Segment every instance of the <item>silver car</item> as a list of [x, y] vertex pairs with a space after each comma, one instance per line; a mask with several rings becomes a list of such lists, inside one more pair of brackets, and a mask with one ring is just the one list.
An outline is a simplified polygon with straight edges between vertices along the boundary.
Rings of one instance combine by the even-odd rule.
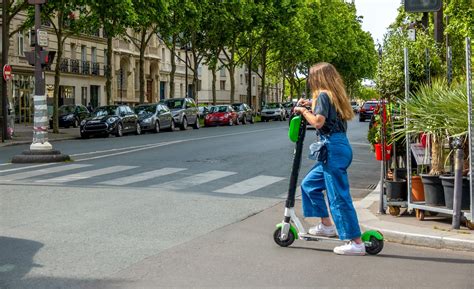
[[263, 108], [261, 112], [261, 120], [265, 122], [269, 120], [278, 120], [282, 121], [286, 120], [286, 112], [284, 107], [279, 103], [267, 103]]

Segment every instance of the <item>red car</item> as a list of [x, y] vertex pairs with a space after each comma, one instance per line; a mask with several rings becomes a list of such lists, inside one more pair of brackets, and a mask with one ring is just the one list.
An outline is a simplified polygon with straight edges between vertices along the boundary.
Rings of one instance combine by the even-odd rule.
[[235, 124], [239, 124], [238, 113], [229, 105], [220, 105], [211, 107], [208, 114], [205, 118], [204, 122], [205, 126], [223, 125], [227, 125], [231, 126]]

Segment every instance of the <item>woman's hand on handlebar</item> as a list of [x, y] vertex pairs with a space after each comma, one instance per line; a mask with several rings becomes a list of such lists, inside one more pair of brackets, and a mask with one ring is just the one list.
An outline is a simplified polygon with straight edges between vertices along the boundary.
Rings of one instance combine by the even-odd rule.
[[308, 110], [306, 107], [302, 106], [297, 106], [294, 108], [294, 112], [298, 114], [302, 114], [301, 115], [305, 113], [305, 111], [309, 111]]
[[301, 99], [298, 100], [297, 105], [297, 106], [301, 106], [305, 107], [310, 105], [310, 101], [306, 99], [301, 98]]

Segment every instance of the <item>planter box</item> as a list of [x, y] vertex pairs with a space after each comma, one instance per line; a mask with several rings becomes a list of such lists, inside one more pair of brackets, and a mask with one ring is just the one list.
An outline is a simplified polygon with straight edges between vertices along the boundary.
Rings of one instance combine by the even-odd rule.
[[406, 201], [407, 199], [407, 187], [406, 180], [399, 180], [397, 181], [387, 180], [385, 184], [386, 186], [386, 192], [387, 200], [396, 201]]
[[[444, 195], [446, 203], [446, 207], [449, 209], [453, 209], [454, 193], [454, 176], [450, 175], [440, 176], [441, 181], [444, 189]], [[462, 194], [461, 209], [466, 210], [470, 209], [470, 190], [469, 186], [470, 184], [468, 178], [464, 177], [462, 185]]]
[[424, 190], [426, 205], [431, 206], [445, 206], [445, 200], [443, 186], [439, 176], [435, 176], [426, 174], [421, 174]]

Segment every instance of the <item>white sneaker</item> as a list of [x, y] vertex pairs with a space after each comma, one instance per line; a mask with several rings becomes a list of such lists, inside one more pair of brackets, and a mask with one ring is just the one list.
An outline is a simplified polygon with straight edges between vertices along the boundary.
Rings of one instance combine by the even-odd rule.
[[350, 240], [347, 244], [339, 246], [334, 248], [333, 252], [340, 255], [354, 255], [361, 256], [365, 255], [366, 252], [364, 243], [358, 244]]
[[331, 237], [336, 237], [337, 235], [336, 229], [334, 225], [330, 226], [325, 226], [324, 224], [320, 223], [318, 225], [310, 228], [309, 229], [308, 233], [312, 235], [318, 236]]

